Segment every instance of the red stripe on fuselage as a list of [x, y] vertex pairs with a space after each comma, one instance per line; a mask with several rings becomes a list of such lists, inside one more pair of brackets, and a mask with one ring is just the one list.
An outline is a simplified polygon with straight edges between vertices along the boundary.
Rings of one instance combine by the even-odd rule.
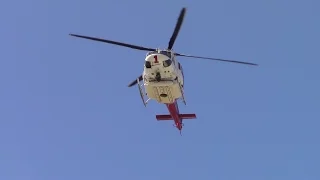
[[180, 114], [179, 111], [178, 105], [176, 101], [175, 102], [170, 104], [166, 104], [167, 107], [169, 112], [170, 112], [170, 114], [175, 122], [176, 127], [180, 130], [182, 129], [182, 120], [179, 115]]

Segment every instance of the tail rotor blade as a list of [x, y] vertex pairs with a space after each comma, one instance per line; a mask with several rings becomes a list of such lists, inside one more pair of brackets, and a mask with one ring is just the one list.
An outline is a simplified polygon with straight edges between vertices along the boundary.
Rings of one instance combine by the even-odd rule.
[[98, 38], [86, 36], [74, 34], [68, 34], [75, 37], [77, 37], [91, 40], [96, 41], [112, 44], [126, 47], [139, 50], [150, 51], [154, 51], [157, 49], [151, 48], [150, 48], [134, 45], [120, 42], [109, 40]]
[[216, 58], [204, 57], [197, 56], [187, 55], [176, 53], [175, 54], [176, 56], [189, 57], [203, 59], [213, 60], [226, 62], [237, 63], [249, 65], [253, 65], [257, 66], [259, 64], [256, 64], [248, 62], [239, 61], [231, 60], [220, 59]]
[[173, 46], [180, 30], [181, 26], [183, 22], [186, 11], [186, 8], [182, 8], [182, 11], [181, 9], [180, 14], [177, 21], [174, 31], [171, 37], [168, 45], [168, 49], [172, 49]]

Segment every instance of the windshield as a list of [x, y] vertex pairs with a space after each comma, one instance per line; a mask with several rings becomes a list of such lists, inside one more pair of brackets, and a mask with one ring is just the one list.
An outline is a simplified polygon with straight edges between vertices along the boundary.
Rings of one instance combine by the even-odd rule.
[[150, 52], [149, 52], [145, 55], [148, 56], [152, 54], [156, 54], [158, 52], [152, 51]]
[[170, 59], [171, 57], [171, 53], [166, 51], [160, 51], [160, 55], [161, 54], [168, 56]]
[[[171, 53], [166, 51], [160, 51], [159, 53], [164, 55], [169, 56], [167, 57], [171, 58]], [[145, 55], [148, 56], [154, 54], [158, 54], [158, 53], [157, 51], [153, 51], [149, 52]]]

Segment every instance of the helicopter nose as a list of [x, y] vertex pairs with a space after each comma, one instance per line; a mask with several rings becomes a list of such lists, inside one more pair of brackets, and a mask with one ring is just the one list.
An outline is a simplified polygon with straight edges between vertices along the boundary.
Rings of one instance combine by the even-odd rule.
[[154, 54], [147, 56], [145, 60], [150, 62], [154, 65], [156, 65], [160, 64], [164, 61], [168, 59], [168, 57], [164, 55], [160, 54]]

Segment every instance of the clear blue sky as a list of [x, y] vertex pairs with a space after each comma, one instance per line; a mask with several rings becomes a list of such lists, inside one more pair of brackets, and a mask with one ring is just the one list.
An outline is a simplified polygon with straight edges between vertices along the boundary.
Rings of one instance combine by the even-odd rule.
[[[319, 0], [281, 0], [259, 1], [250, 0], [178, 1], [133, 1], [129, 0], [105, 1], [92, 0], [88, 1], [38, 0], [28, 1], [6, 0], [0, 4], [1, 29], [0, 78], [0, 180], [169, 180], [173, 179], [192, 180], [320, 180], [320, 145], [319, 141], [320, 103], [319, 69], [320, 61], [319, 45], [320, 39]], [[137, 87], [127, 88], [127, 84], [137, 77], [142, 71], [145, 52], [110, 45], [71, 37], [68, 33], [76, 33], [100, 37], [153, 47], [166, 47], [180, 10], [184, 5], [188, 8], [184, 24], [174, 47], [177, 52], [196, 55], [239, 60], [259, 63], [258, 67], [196, 59], [180, 58], [185, 71], [187, 106], [180, 105], [182, 113], [197, 113], [198, 119], [185, 122], [183, 136], [172, 126], [172, 122], [157, 122], [154, 115], [168, 112], [163, 105], [153, 102], [145, 109], [140, 99]]]

